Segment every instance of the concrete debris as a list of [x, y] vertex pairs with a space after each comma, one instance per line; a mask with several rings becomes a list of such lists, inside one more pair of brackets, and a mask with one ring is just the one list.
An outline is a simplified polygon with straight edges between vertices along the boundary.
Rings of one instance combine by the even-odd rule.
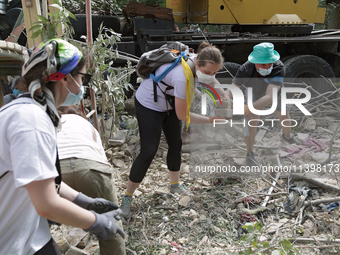
[[83, 229], [78, 228], [74, 228], [67, 231], [65, 231], [64, 234], [65, 237], [68, 242], [71, 246], [77, 246], [77, 245], [88, 233], [83, 230]]
[[[182, 147], [181, 174], [180, 181], [193, 192], [193, 196], [170, 194], [170, 184], [167, 163], [168, 146], [162, 134], [160, 146], [144, 180], [134, 194], [131, 218], [123, 222], [127, 237], [127, 247], [136, 251], [127, 254], [142, 254], [143, 250], [150, 249], [150, 254], [184, 254], [188, 253], [221, 254], [221, 251], [230, 254], [238, 254], [242, 248], [238, 241], [238, 230], [247, 223], [254, 224], [261, 221], [263, 228], [257, 239], [258, 244], [266, 242], [272, 243], [278, 247], [283, 238], [312, 237], [328, 240], [340, 237], [340, 216], [337, 209], [330, 210], [331, 203], [323, 202], [319, 206], [307, 204], [311, 201], [334, 198], [338, 192], [338, 181], [336, 177], [340, 169], [338, 160], [340, 156], [340, 135], [336, 133], [337, 122], [333, 119], [319, 115], [316, 117], [300, 118], [301, 123], [291, 130], [298, 141], [303, 142], [302, 148], [281, 141], [280, 137], [282, 129], [276, 120], [273, 126], [265, 125], [259, 128], [255, 138], [256, 142], [253, 149], [257, 160], [263, 166], [278, 166], [287, 167], [288, 171], [283, 173], [270, 194], [267, 193], [273, 182], [272, 176], [276, 176], [275, 169], [246, 175], [238, 172], [246, 163], [246, 148], [241, 124], [226, 125], [218, 125], [214, 128], [203, 125], [191, 124], [185, 135], [190, 141]], [[139, 136], [127, 136], [124, 144], [107, 149], [106, 154], [113, 167], [113, 174], [119, 201], [126, 190], [131, 164], [140, 151]], [[52, 225], [51, 233], [63, 255], [95, 255], [99, 254], [98, 240], [82, 230], [65, 226]], [[222, 173], [207, 171], [208, 166], [224, 166], [236, 171], [233, 176]], [[216, 108], [215, 112], [229, 116], [229, 112], [222, 108]], [[269, 199], [265, 207], [260, 207], [267, 196]], [[295, 155], [291, 149], [296, 149], [296, 155], [291, 161], [290, 156]], [[299, 182], [295, 181], [300, 175], [304, 181]], [[223, 100], [224, 105], [232, 102]], [[315, 254], [306, 252], [304, 247], [304, 254]], [[202, 172], [197, 172], [197, 165]], [[327, 219], [325, 212], [329, 215]]]
[[301, 142], [310, 136], [308, 135], [310, 134], [301, 133], [297, 133], [296, 136], [297, 139]]
[[289, 219], [283, 218], [285, 219], [281, 219], [277, 222], [272, 222], [266, 227], [265, 232], [268, 233], [272, 233], [276, 231], [277, 229], [281, 227], [288, 222], [289, 222]]
[[187, 207], [189, 203], [191, 200], [190, 196], [186, 196], [182, 197], [179, 201], [179, 205], [186, 207]]
[[216, 116], [225, 117], [227, 119], [231, 119], [233, 116], [232, 102], [233, 100], [231, 99], [221, 98], [222, 106], [220, 103], [216, 105], [215, 114]]
[[84, 251], [75, 247], [73, 247], [71, 246], [69, 250], [64, 254], [67, 255], [87, 255]]
[[310, 153], [312, 158], [313, 158], [313, 160], [319, 163], [321, 163], [325, 162], [328, 158], [329, 155], [330, 154], [321, 152], [317, 153], [311, 153], [313, 152]]
[[316, 121], [311, 117], [307, 117], [304, 126], [305, 129], [311, 131], [311, 130], [315, 130], [316, 126]]
[[116, 159], [112, 161], [113, 165], [116, 167], [120, 168], [124, 168], [125, 164], [123, 160]]
[[255, 140], [257, 143], [262, 141], [267, 131], [267, 130], [260, 129], [257, 133], [255, 137]]

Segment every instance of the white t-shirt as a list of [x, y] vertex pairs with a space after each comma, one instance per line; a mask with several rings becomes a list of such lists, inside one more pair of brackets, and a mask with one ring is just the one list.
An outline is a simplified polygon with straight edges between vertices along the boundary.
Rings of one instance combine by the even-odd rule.
[[[10, 103], [5, 105], [2, 109], [9, 107], [0, 113], [0, 176], [9, 170], [9, 172], [0, 179], [0, 254], [12, 255], [30, 255], [41, 249], [51, 238], [50, 232], [47, 220], [38, 215], [31, 201], [25, 186], [33, 181], [43, 180], [56, 177], [58, 173], [55, 167], [57, 138], [56, 137], [56, 131], [48, 115], [43, 111], [28, 98], [21, 98], [15, 100]], [[25, 104], [16, 104], [21, 101]]]
[[102, 144], [100, 136], [96, 129], [92, 125], [89, 121], [78, 115], [74, 114], [63, 114], [61, 118], [62, 124], [62, 128], [60, 132], [58, 132], [58, 145], [59, 159], [64, 159], [73, 157], [85, 159], [92, 160], [105, 164], [110, 165], [105, 154]]
[[[164, 112], [172, 109], [168, 102], [168, 106], [163, 92], [167, 87], [160, 82], [158, 83], [159, 87], [157, 85], [157, 102], [154, 102], [154, 88], [153, 82], [151, 78], [142, 81], [136, 93], [136, 98], [140, 104], [147, 108], [160, 112]], [[183, 99], [187, 100], [186, 93], [186, 82], [185, 77], [181, 63], [179, 63], [164, 77], [162, 81], [171, 86], [175, 89], [168, 90], [167, 94]], [[173, 63], [169, 63], [161, 66], [155, 71], [155, 76], [162, 74], [164, 70]], [[196, 56], [189, 57], [194, 61]], [[160, 87], [162, 90], [161, 92]]]

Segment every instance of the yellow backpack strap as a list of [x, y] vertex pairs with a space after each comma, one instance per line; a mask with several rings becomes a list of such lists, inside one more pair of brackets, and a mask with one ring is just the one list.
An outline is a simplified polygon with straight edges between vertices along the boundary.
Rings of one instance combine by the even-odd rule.
[[187, 106], [187, 115], [186, 113], [187, 121], [187, 130], [190, 124], [190, 110], [191, 104], [193, 100], [194, 90], [194, 78], [193, 73], [191, 69], [185, 60], [184, 57], [182, 57], [181, 62], [186, 81], [186, 88]]

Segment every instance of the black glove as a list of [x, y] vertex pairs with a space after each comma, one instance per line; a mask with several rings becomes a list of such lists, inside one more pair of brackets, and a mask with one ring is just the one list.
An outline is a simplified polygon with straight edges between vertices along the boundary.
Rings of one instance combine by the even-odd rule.
[[90, 232], [95, 235], [100, 240], [105, 240], [113, 236], [113, 235], [120, 234], [123, 239], [125, 239], [125, 234], [124, 232], [119, 226], [116, 222], [115, 218], [120, 214], [123, 212], [119, 209], [117, 210], [112, 211], [102, 214], [98, 214], [92, 211], [95, 215], [96, 216], [96, 220], [94, 224], [89, 229], [85, 229], [86, 232]]
[[77, 196], [72, 202], [83, 208], [88, 210], [92, 210], [97, 213], [104, 213], [110, 211], [119, 209], [118, 205], [105, 199], [101, 198], [92, 198], [87, 196], [80, 192]]

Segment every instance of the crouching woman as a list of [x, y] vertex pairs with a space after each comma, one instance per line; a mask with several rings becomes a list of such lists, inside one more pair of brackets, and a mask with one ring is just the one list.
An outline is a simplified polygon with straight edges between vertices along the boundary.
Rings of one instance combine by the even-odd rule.
[[[20, 80], [17, 85], [20, 90], [27, 92], [0, 109], [0, 244], [0, 254], [26, 255], [37, 254], [61, 254], [51, 236], [47, 219], [64, 224], [84, 229], [93, 233], [100, 239], [106, 239], [118, 233], [124, 237], [124, 232], [117, 224], [115, 218], [119, 213], [115, 204], [103, 199], [93, 199], [83, 195], [63, 183], [56, 181], [58, 188], [56, 188], [55, 178], [60, 176], [55, 165], [57, 156], [57, 131], [62, 127], [56, 108], [61, 105], [71, 105], [79, 102], [83, 94], [82, 79], [86, 71], [86, 63], [82, 53], [74, 46], [60, 39], [53, 39], [25, 52], [25, 59]], [[94, 211], [105, 212], [100, 215]]]

